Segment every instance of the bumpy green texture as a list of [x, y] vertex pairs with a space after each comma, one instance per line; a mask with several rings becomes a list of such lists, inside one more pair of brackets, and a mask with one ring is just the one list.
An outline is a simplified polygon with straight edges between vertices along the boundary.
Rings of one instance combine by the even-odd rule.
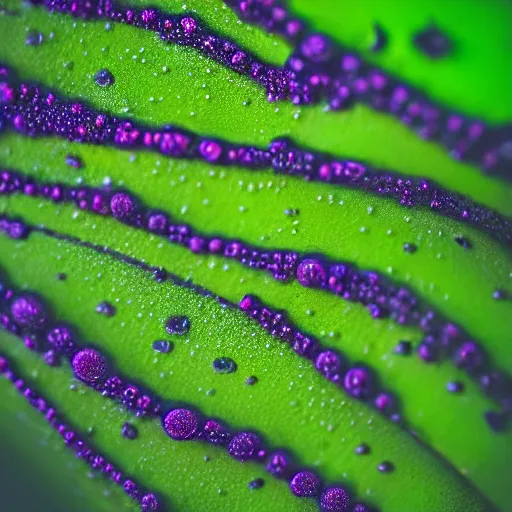
[[[420, 331], [373, 319], [364, 308], [321, 292], [272, 281], [270, 277], [217, 257], [195, 255], [155, 237], [104, 218], [40, 200], [16, 197], [0, 199], [0, 210], [160, 266], [234, 302], [251, 292], [275, 308], [285, 308], [296, 324], [354, 361], [363, 361], [376, 370], [385, 387], [401, 398], [405, 421], [426, 445], [321, 378], [312, 367], [237, 311], [221, 308], [215, 301], [169, 283], [157, 284], [147, 273], [112, 258], [37, 234], [20, 243], [0, 237], [0, 263], [16, 285], [39, 291], [60, 319], [78, 326], [82, 339], [101, 347], [120, 373], [146, 385], [165, 399], [184, 401], [239, 428], [261, 431], [271, 446], [288, 448], [302, 464], [315, 467], [325, 481], [345, 483], [358, 496], [384, 511], [488, 511], [492, 504], [509, 511], [512, 433], [495, 434], [486, 426], [482, 414], [496, 406], [448, 362], [432, 365], [391, 353], [399, 339], [421, 340]], [[198, 162], [175, 161], [153, 154], [87, 146], [54, 139], [29, 139], [4, 133], [0, 138], [0, 165], [44, 180], [98, 186], [108, 179], [136, 193], [143, 201], [206, 233], [236, 238], [264, 247], [316, 252], [382, 272], [410, 288], [481, 342], [499, 367], [512, 370], [512, 302], [492, 300], [496, 287], [512, 292], [512, 259], [509, 251], [477, 230], [427, 211], [403, 209], [391, 201], [332, 186], [239, 169], [214, 167]], [[107, 31], [104, 22], [84, 22], [12, 1], [6, 2], [19, 16], [0, 15], [0, 60], [15, 68], [23, 80], [36, 81], [70, 98], [82, 98], [97, 109], [160, 125], [169, 123], [237, 142], [264, 146], [275, 137], [288, 136], [309, 148], [360, 159], [408, 174], [428, 177], [508, 215], [512, 214], [512, 188], [472, 167], [452, 161], [441, 147], [421, 140], [393, 119], [360, 106], [342, 113], [325, 112], [323, 106], [297, 107], [286, 103], [268, 104], [263, 89], [191, 50], [164, 44], [155, 34], [115, 24]], [[372, 23], [379, 22], [390, 34], [390, 47], [378, 56], [366, 55], [384, 67], [423, 87], [450, 106], [491, 121], [512, 120], [512, 73], [505, 60], [511, 41], [510, 20], [512, 8], [504, 2], [418, 2], [406, 12], [397, 1], [345, 1], [342, 10], [336, 0], [291, 0], [290, 6], [318, 29], [363, 52], [369, 45]], [[285, 483], [266, 477], [261, 466], [233, 461], [220, 449], [195, 442], [175, 443], [165, 436], [157, 421], [136, 421], [141, 436], [133, 442], [120, 437], [121, 424], [130, 416], [83, 386], [72, 392], [70, 368], [50, 369], [13, 338], [2, 333], [0, 346], [82, 433], [92, 426], [91, 443], [163, 499], [174, 510], [316, 511], [316, 503], [292, 497]], [[40, 453], [59, 458], [45, 479], [57, 483], [64, 473], [67, 484], [52, 484], [64, 510], [79, 495], [85, 511], [130, 510], [134, 505], [107, 481], [86, 479], [86, 470], [9, 387], [1, 380], [2, 435], [18, 438], [21, 428], [31, 449], [19, 447], [20, 458], [37, 473]], [[291, 49], [282, 40], [239, 22], [220, 0], [177, 2], [149, 2], [169, 12], [193, 11], [213, 29], [273, 63], [282, 65]], [[433, 64], [411, 47], [412, 33], [434, 19], [457, 42], [455, 55]], [[151, 342], [166, 336], [163, 323], [170, 314], [187, 314], [193, 325], [187, 338], [174, 338], [175, 350], [167, 355], [153, 353]], [[240, 367], [234, 375], [215, 375], [210, 364], [218, 356], [231, 356]], [[98, 88], [92, 76], [105, 67], [117, 78], [109, 89]], [[105, 299], [115, 303], [119, 313], [113, 318], [100, 317], [93, 309]], [[41, 30], [46, 39], [40, 47], [24, 46], [27, 30]], [[462, 397], [446, 393], [448, 380], [462, 380], [466, 390]], [[66, 154], [80, 156], [86, 166], [78, 171], [64, 164]], [[381, 460], [393, 460], [397, 471], [388, 475], [375, 471]], [[361, 441], [372, 445], [372, 454], [357, 458], [352, 451]], [[256, 477], [265, 477], [265, 487], [251, 493], [246, 485]], [[452, 240], [462, 234], [475, 246], [468, 252]], [[415, 255], [402, 252], [406, 241], [419, 246]], [[254, 387], [243, 384], [249, 374], [260, 378]], [[284, 215], [288, 208], [299, 208], [298, 217]], [[50, 446], [34, 448], [40, 435]], [[56, 281], [58, 271], [68, 273], [67, 281]]]
[[[52, 304], [55, 314], [64, 321], [79, 325], [82, 336], [97, 345], [114, 360], [120, 371], [167, 398], [178, 402], [183, 401], [200, 408], [205, 414], [225, 418], [237, 429], [251, 428], [264, 433], [269, 446], [289, 448], [305, 466], [317, 466], [317, 471], [329, 481], [346, 481], [359, 496], [366, 495], [386, 509], [434, 506], [439, 509], [456, 510], [459, 502], [469, 509], [480, 510], [483, 504], [474, 498], [454, 471], [447, 471], [431, 452], [423, 449], [411, 436], [404, 436], [399, 427], [381, 417], [362, 404], [341, 394], [339, 389], [325, 380], [249, 320], [242, 312], [226, 310], [213, 299], [207, 299], [181, 287], [156, 283], [151, 275], [82, 249], [78, 250], [39, 235], [34, 235], [30, 243], [4, 243], [3, 248], [14, 256], [2, 255], [4, 266], [16, 285], [44, 291], [41, 296]], [[284, 483], [269, 483], [265, 493], [248, 493], [247, 485], [251, 478], [245, 471], [251, 470], [253, 477], [265, 475], [260, 466], [232, 462], [216, 448], [207, 449], [198, 443], [178, 443], [170, 441], [161, 430], [152, 439], [151, 451], [163, 455], [169, 450], [184, 450], [182, 457], [193, 447], [200, 454], [195, 463], [205, 464], [201, 454], [208, 454], [216, 460], [226, 460], [227, 467], [217, 475], [231, 482], [225, 493], [235, 501], [231, 504], [216, 500], [211, 509], [239, 510], [243, 504], [250, 510], [268, 510], [272, 499], [276, 499], [280, 510], [301, 510], [304, 504], [291, 496]], [[173, 473], [173, 466], [182, 461], [178, 453], [169, 466], [164, 460], [137, 464], [149, 449], [142, 443], [133, 443], [134, 460], [123, 460], [132, 444], [119, 438], [120, 422], [110, 437], [128, 447], [118, 453], [111, 449], [126, 468], [137, 467], [143, 482], [149, 481], [157, 491], [168, 493], [177, 510], [202, 508], [216, 495], [216, 487], [209, 485], [204, 495], [196, 476], [192, 481]], [[150, 348], [151, 342], [165, 334], [164, 325], [168, 315], [189, 315], [192, 327], [186, 338], [174, 337], [175, 349], [171, 355], [156, 355]], [[239, 367], [236, 373], [228, 376], [215, 373], [211, 365], [213, 360], [223, 356], [235, 358]], [[94, 307], [106, 296], [110, 295], [119, 312], [113, 318], [99, 317]], [[374, 469], [381, 460], [393, 460], [397, 467], [396, 473], [385, 476]], [[363, 440], [375, 448], [370, 456], [357, 458], [352, 452]], [[257, 375], [260, 380], [253, 388], [244, 384], [248, 375]], [[60, 299], [71, 286], [74, 291], [73, 303]], [[55, 283], [56, 270], [70, 275], [65, 282]], [[97, 441], [108, 434], [98, 428]], [[414, 489], [418, 480], [426, 482], [420, 489]], [[185, 463], [195, 462], [192, 451]], [[177, 487], [169, 485], [170, 475]], [[295, 426], [290, 437], [290, 424]], [[207, 392], [215, 388], [213, 397]], [[21, 268], [18, 258], [25, 263]]]

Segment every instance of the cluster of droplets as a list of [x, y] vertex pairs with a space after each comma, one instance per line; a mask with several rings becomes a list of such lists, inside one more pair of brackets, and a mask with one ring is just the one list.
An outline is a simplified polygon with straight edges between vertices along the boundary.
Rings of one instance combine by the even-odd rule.
[[108, 365], [104, 357], [95, 349], [89, 347], [81, 348], [77, 345], [75, 335], [69, 326], [52, 322], [49, 314], [41, 301], [36, 295], [26, 294], [15, 297], [12, 291], [7, 289], [3, 293], [2, 301], [4, 306], [0, 315], [0, 324], [2, 328], [22, 338], [27, 348], [44, 353], [45, 360], [53, 366], [58, 364], [59, 360], [63, 357], [67, 358], [70, 362], [76, 377], [89, 386], [100, 392], [104, 395], [119, 402], [139, 416], [158, 416], [160, 412], [160, 404], [136, 386], [125, 382], [119, 376], [109, 376]]
[[[364, 504], [353, 504], [350, 496], [346, 489], [339, 487], [323, 487], [320, 479], [315, 472], [307, 470], [298, 471], [292, 464], [288, 455], [281, 451], [269, 452], [265, 449], [259, 436], [251, 432], [244, 432], [232, 433], [216, 420], [210, 419], [203, 419], [196, 413], [188, 409], [181, 408], [170, 410], [163, 419], [163, 425], [166, 432], [171, 438], [180, 441], [185, 441], [197, 439], [225, 448], [233, 459], [243, 462], [250, 460], [265, 464], [266, 471], [276, 478], [288, 480], [291, 492], [296, 496], [302, 498], [320, 498], [320, 509], [325, 512], [370, 512]], [[260, 484], [255, 484], [253, 488], [257, 488]]]
[[[266, 149], [233, 145], [224, 141], [203, 138], [194, 133], [169, 127], [158, 129], [140, 126], [133, 122], [94, 111], [80, 103], [61, 101], [52, 92], [44, 94], [38, 87], [23, 84], [18, 87], [12, 86], [9, 81], [0, 82], [0, 124], [29, 136], [52, 135], [84, 143], [111, 144], [124, 149], [145, 148], [175, 158], [189, 158], [200, 159], [212, 164], [242, 167], [250, 169], [271, 168], [275, 173], [301, 177], [307, 180], [322, 181], [357, 189], [393, 199], [399, 204], [406, 207], [420, 206], [472, 225], [488, 232], [497, 239], [508, 244], [512, 244], [512, 220], [461, 195], [447, 191], [427, 180], [402, 176], [398, 174], [374, 169], [357, 161], [336, 159], [323, 154], [294, 147], [286, 140], [274, 140]], [[67, 157], [73, 167], [80, 167], [81, 162]]]
[[301, 357], [310, 360], [314, 365], [315, 369], [327, 379], [339, 385], [345, 392], [354, 397], [372, 403], [381, 412], [391, 417], [393, 421], [399, 421], [400, 417], [397, 413], [397, 406], [396, 401], [388, 392], [377, 391], [375, 379], [368, 368], [360, 365], [348, 368], [347, 362], [338, 352], [324, 347], [315, 339], [302, 333], [288, 320], [283, 312], [276, 312], [267, 307], [252, 295], [247, 295], [240, 301], [239, 308], [255, 319], [261, 326], [273, 336], [286, 343]]
[[99, 18], [121, 23], [158, 33], [161, 39], [165, 42], [193, 48], [210, 58], [240, 74], [246, 75], [266, 89], [268, 101], [275, 101], [288, 98], [295, 85], [293, 71], [276, 67], [262, 62], [249, 52], [245, 51], [229, 40], [220, 37], [209, 31], [195, 17], [188, 15], [169, 15], [153, 8], [140, 9], [128, 8], [108, 0], [79, 1], [57, 0], [30, 0], [32, 4], [42, 5], [51, 11], [56, 11], [87, 19], [93, 18]]
[[[138, 502], [143, 512], [155, 511], [159, 509], [159, 503], [155, 495], [151, 493], [144, 494], [140, 487], [99, 453], [92, 449], [82, 438], [77, 431], [71, 427], [64, 421], [53, 407], [22, 379], [18, 377], [10, 367], [7, 358], [0, 356], [0, 375], [12, 382], [14, 387], [27, 401], [34, 409], [44, 415], [45, 419], [52, 428], [57, 431], [69, 448], [74, 451], [77, 457], [85, 462], [92, 470], [100, 472], [125, 490], [127, 495]], [[30, 318], [26, 314], [25, 319]]]
[[246, 20], [260, 25], [283, 36], [293, 44], [294, 50], [284, 67], [293, 72], [296, 85], [291, 91], [290, 98], [294, 103], [313, 103], [326, 100], [331, 110], [345, 109], [355, 103], [364, 103], [379, 111], [383, 111], [394, 116], [425, 139], [438, 141], [447, 148], [453, 158], [477, 163], [486, 171], [510, 177], [510, 166], [512, 159], [512, 126], [508, 125], [493, 127], [486, 126], [482, 121], [472, 119], [439, 106], [421, 92], [402, 83], [396, 78], [370, 64], [324, 34], [311, 32], [303, 22], [290, 14], [281, 2], [273, 0], [227, 0], [229, 4]]
[[[22, 175], [4, 170], [0, 175], [0, 194], [22, 193], [29, 196], [44, 197], [56, 202], [73, 201], [80, 209], [112, 217], [118, 221], [163, 237], [170, 242], [184, 246], [194, 253], [212, 254], [239, 261], [243, 265], [253, 269], [267, 271], [277, 280], [295, 280], [304, 287], [320, 289], [341, 297], [345, 300], [359, 303], [365, 306], [373, 318], [390, 318], [399, 324], [419, 327], [426, 334], [418, 349], [419, 356], [426, 362], [433, 362], [446, 355], [451, 356], [457, 365], [465, 369], [482, 383], [483, 389], [509, 408], [511, 391], [509, 379], [498, 372], [489, 372], [484, 352], [475, 342], [468, 340], [467, 335], [458, 327], [448, 322], [439, 314], [420, 303], [413, 293], [405, 287], [396, 285], [377, 272], [359, 270], [355, 266], [342, 262], [331, 262], [290, 251], [279, 251], [265, 250], [247, 245], [242, 242], [204, 236], [194, 232], [189, 226], [173, 223], [167, 214], [147, 209], [132, 193], [82, 186], [74, 187], [56, 184], [40, 184]], [[0, 222], [0, 230], [19, 238], [29, 232], [22, 223], [4, 218]], [[469, 346], [473, 347], [471, 353], [477, 353], [478, 357], [470, 356], [468, 351], [462, 349]], [[492, 385], [487, 385], [488, 377], [492, 374]], [[468, 364], [469, 359], [477, 360], [478, 364]]]
[[[126, 383], [119, 377], [111, 374], [107, 360], [98, 350], [91, 348], [79, 348], [69, 328], [52, 322], [43, 302], [36, 296], [31, 294], [16, 295], [12, 289], [2, 289], [2, 311], [0, 315], [0, 327], [23, 339], [27, 348], [39, 351], [44, 344], [49, 344], [55, 353], [69, 358], [75, 377], [102, 395], [120, 402], [128, 409], [139, 415], [161, 417], [163, 429], [169, 437], [177, 441], [183, 441], [196, 439], [224, 447], [233, 458], [240, 461], [252, 460], [265, 464], [267, 471], [277, 478], [288, 478], [292, 492], [298, 497], [316, 497], [320, 495], [321, 486], [320, 479], [314, 473], [299, 470], [291, 463], [290, 458], [281, 451], [270, 452], [264, 447], [260, 437], [251, 432], [234, 432], [214, 419], [207, 419], [202, 415], [190, 409], [181, 407], [171, 409], [163, 414], [160, 407], [160, 399], [141, 394], [137, 387]], [[350, 497], [345, 489], [336, 487], [327, 487], [320, 496], [320, 503], [323, 510], [335, 512], [349, 511]], [[156, 510], [158, 503], [153, 495], [142, 496], [137, 485], [132, 480], [126, 480], [123, 484], [126, 492], [135, 499], [140, 499], [143, 511]], [[95, 462], [98, 458], [97, 469], [110, 468], [107, 472], [111, 473], [114, 468], [91, 451], [86, 451], [85, 460]], [[343, 507], [333, 508], [326, 508], [333, 493], [343, 493], [346, 497]], [[314, 490], [305, 483], [314, 478], [316, 482]], [[122, 482], [122, 473], [115, 472], [115, 481]], [[63, 433], [68, 430], [63, 426]]]

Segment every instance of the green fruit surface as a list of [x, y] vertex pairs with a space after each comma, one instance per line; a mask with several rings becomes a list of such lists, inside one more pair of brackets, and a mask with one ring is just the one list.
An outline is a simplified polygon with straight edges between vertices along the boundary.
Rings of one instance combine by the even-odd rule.
[[[354, 361], [373, 367], [384, 388], [399, 397], [406, 425], [419, 439], [322, 378], [313, 368], [244, 315], [182, 286], [155, 282], [148, 272], [93, 250], [35, 232], [22, 242], [0, 235], [0, 266], [14, 286], [39, 292], [59, 320], [77, 326], [82, 343], [99, 346], [119, 373], [144, 385], [166, 400], [187, 403], [237, 428], [260, 432], [269, 446], [287, 448], [301, 465], [314, 468], [325, 482], [345, 485], [355, 496], [384, 512], [463, 512], [512, 511], [512, 431], [496, 434], [487, 427], [482, 414], [497, 407], [471, 380], [448, 361], [430, 365], [392, 353], [399, 340], [421, 341], [420, 330], [372, 318], [364, 307], [317, 290], [276, 282], [271, 277], [219, 257], [196, 255], [152, 235], [105, 218], [37, 198], [0, 197], [0, 211], [164, 268], [235, 303], [250, 292], [276, 309], [284, 309], [297, 326]], [[0, 165], [44, 181], [100, 186], [107, 180], [134, 193], [147, 204], [204, 233], [243, 240], [256, 246], [318, 253], [386, 274], [468, 331], [487, 350], [495, 366], [512, 374], [512, 301], [493, 301], [492, 292], [499, 288], [512, 294], [512, 258], [510, 250], [477, 229], [422, 209], [405, 209], [392, 201], [345, 188], [249, 170], [167, 158], [154, 153], [85, 145], [54, 138], [32, 139], [4, 131], [0, 136]], [[396, 120], [361, 105], [344, 112], [326, 112], [323, 105], [298, 107], [286, 102], [268, 103], [262, 88], [190, 49], [164, 44], [156, 34], [117, 24], [107, 30], [104, 21], [83, 21], [11, 0], [2, 3], [17, 15], [0, 14], [0, 60], [16, 71], [21, 80], [38, 83], [63, 96], [84, 101], [96, 109], [159, 126], [169, 124], [240, 143], [262, 146], [283, 135], [310, 149], [361, 160], [408, 175], [426, 177], [506, 215], [512, 215], [512, 187], [470, 165], [453, 161], [442, 146], [421, 140]], [[512, 121], [512, 4], [500, 2], [416, 0], [405, 3], [399, 0], [343, 0], [290, 0], [290, 8], [309, 23], [452, 108], [492, 123]], [[235, 462], [221, 449], [198, 442], [174, 442], [165, 435], [158, 420], [139, 420], [76, 381], [68, 364], [51, 369], [14, 337], [1, 332], [0, 352], [8, 355], [21, 375], [32, 382], [81, 433], [88, 433], [91, 444], [175, 511], [315, 511], [319, 506], [312, 500], [294, 498], [285, 482], [270, 478], [261, 465]], [[89, 478], [87, 469], [3, 378], [0, 382], [0, 437], [9, 447], [13, 466], [41, 496], [42, 510], [131, 511], [136, 505], [102, 477]], [[174, 13], [191, 12], [212, 29], [269, 62], [282, 66], [291, 50], [286, 42], [242, 21], [219, 0], [155, 1], [146, 3]], [[454, 54], [439, 62], [429, 61], [411, 45], [413, 34], [433, 20], [456, 42]], [[168, 337], [163, 326], [170, 315], [187, 315], [193, 325], [187, 337]], [[377, 55], [368, 51], [375, 21], [389, 34], [389, 47]], [[214, 374], [211, 361], [223, 355], [235, 359], [239, 370], [231, 375]], [[115, 85], [106, 89], [96, 86], [93, 75], [103, 67], [115, 74]], [[166, 337], [175, 343], [171, 354], [156, 354], [151, 348], [152, 341]], [[140, 436], [132, 442], [121, 437], [121, 427], [128, 418], [138, 426]], [[116, 305], [117, 314], [110, 319], [97, 314], [94, 307], [106, 299]], [[23, 44], [30, 29], [44, 33], [44, 42], [36, 47]], [[460, 396], [446, 392], [447, 381], [462, 380], [466, 389]], [[85, 166], [77, 170], [65, 164], [66, 154], [79, 155]], [[397, 469], [391, 474], [380, 474], [375, 467], [384, 460], [391, 460]], [[363, 441], [372, 447], [369, 456], [356, 456], [353, 449]], [[455, 236], [467, 236], [474, 248], [467, 251], [453, 241]], [[31, 511], [30, 497], [21, 493], [16, 505]], [[251, 491], [248, 482], [264, 477], [265, 487]], [[419, 246], [414, 255], [402, 251], [406, 242]], [[259, 377], [256, 386], [244, 385], [250, 374]], [[294, 217], [284, 212], [295, 207], [300, 213]], [[62, 271], [69, 277], [63, 282], [55, 278]]]

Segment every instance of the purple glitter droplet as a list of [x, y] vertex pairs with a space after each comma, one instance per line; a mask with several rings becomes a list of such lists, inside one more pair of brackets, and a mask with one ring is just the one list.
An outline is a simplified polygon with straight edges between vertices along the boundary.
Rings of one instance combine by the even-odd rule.
[[328, 378], [332, 378], [340, 370], [341, 364], [341, 359], [339, 355], [333, 351], [328, 350], [318, 354], [315, 363], [315, 367], [317, 370]]
[[370, 512], [370, 510], [365, 505], [361, 504], [357, 504], [353, 506], [352, 512]]
[[212, 162], [216, 161], [220, 158], [222, 151], [221, 146], [217, 143], [213, 141], [202, 141], [199, 147], [199, 150], [202, 156], [208, 161]]
[[167, 413], [164, 419], [164, 428], [166, 432], [171, 438], [179, 441], [184, 440], [189, 440], [195, 437], [198, 427], [198, 421], [196, 415], [192, 411], [185, 409], [174, 409]]
[[196, 23], [194, 19], [190, 17], [186, 17], [181, 20], [181, 25], [186, 35], [189, 35], [193, 33], [196, 29]]
[[202, 436], [206, 441], [212, 444], [217, 445], [225, 445], [230, 441], [231, 437], [227, 430], [215, 420], [208, 420], [205, 424], [203, 429]]
[[288, 461], [285, 454], [278, 452], [271, 455], [267, 463], [266, 467], [266, 471], [267, 471], [277, 478], [281, 478], [286, 476], [286, 472], [288, 467]]
[[318, 260], [310, 259], [306, 259], [300, 263], [297, 269], [297, 278], [300, 284], [306, 287], [321, 288], [325, 286], [327, 277], [326, 270]]
[[123, 487], [127, 495], [128, 495], [133, 498], [137, 497], [139, 493], [137, 486], [133, 481], [128, 479], [123, 483]]
[[147, 493], [149, 494], [144, 495], [141, 500], [141, 506], [142, 512], [152, 512], [157, 511], [159, 507], [159, 503], [155, 495], [151, 493]]
[[323, 35], [314, 34], [310, 36], [302, 43], [301, 48], [302, 53], [306, 58], [312, 62], [324, 62], [329, 58], [330, 54], [330, 46], [328, 41]]
[[43, 358], [45, 362], [48, 366], [54, 367], [58, 365], [60, 362], [59, 355], [53, 350], [49, 350], [44, 354]]
[[439, 356], [439, 352], [438, 347], [429, 343], [423, 342], [418, 346], [417, 352], [420, 358], [424, 361], [428, 363], [434, 362], [438, 360]]
[[344, 512], [348, 511], [349, 507], [350, 497], [346, 490], [340, 487], [329, 487], [323, 491], [320, 500], [320, 504], [322, 512]]
[[231, 456], [236, 459], [241, 461], [245, 461], [253, 457], [257, 450], [259, 445], [259, 440], [257, 436], [251, 433], [241, 432], [233, 437], [233, 438], [229, 444], [228, 450]]
[[58, 352], [62, 353], [66, 353], [72, 349], [73, 345], [73, 338], [70, 329], [64, 326], [58, 326], [49, 331], [47, 335], [47, 340], [50, 345]]
[[317, 475], [309, 471], [301, 471], [295, 475], [292, 479], [290, 483], [290, 488], [293, 494], [299, 497], [314, 497], [318, 495], [320, 488], [320, 481]]
[[104, 380], [107, 375], [107, 365], [105, 360], [100, 353], [93, 349], [88, 348], [80, 351], [73, 357], [72, 363], [72, 367], [76, 377], [81, 380], [89, 384], [95, 384]]
[[357, 398], [363, 399], [369, 394], [370, 388], [370, 378], [369, 374], [367, 370], [363, 368], [351, 368], [346, 374], [344, 378], [344, 387], [347, 392], [353, 396]]
[[462, 344], [457, 351], [454, 357], [454, 361], [457, 366], [465, 369], [469, 371], [474, 371], [478, 369], [483, 363], [483, 355], [481, 351], [473, 341], [469, 341]]
[[135, 211], [136, 207], [135, 202], [131, 196], [123, 192], [118, 192], [112, 196], [110, 203], [110, 208], [114, 217], [122, 221], [126, 221], [130, 219], [133, 215]]
[[388, 411], [393, 407], [394, 401], [392, 397], [387, 393], [381, 393], [376, 397], [375, 402], [375, 404], [377, 408], [381, 411]]
[[23, 295], [14, 300], [11, 306], [11, 313], [14, 321], [19, 327], [38, 328], [40, 327], [45, 323], [47, 319], [44, 308], [39, 299], [32, 295]]

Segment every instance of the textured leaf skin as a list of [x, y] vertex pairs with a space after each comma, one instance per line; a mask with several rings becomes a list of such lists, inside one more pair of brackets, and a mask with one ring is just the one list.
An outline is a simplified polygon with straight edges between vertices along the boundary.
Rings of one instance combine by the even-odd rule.
[[[485, 425], [481, 413], [494, 406], [450, 363], [428, 366], [414, 358], [398, 359], [390, 353], [399, 339], [420, 340], [418, 331], [371, 319], [364, 309], [312, 290], [269, 282], [269, 278], [233, 264], [223, 271], [223, 259], [197, 256], [111, 221], [82, 213], [73, 219], [73, 209], [19, 197], [0, 200], [1, 210], [164, 267], [235, 302], [251, 291], [277, 308], [286, 308], [297, 325], [357, 360], [366, 361], [401, 399], [405, 418], [427, 443], [455, 467], [448, 467], [438, 456], [368, 408], [323, 381], [312, 369], [239, 313], [220, 309], [216, 303], [170, 285], [158, 285], [141, 272], [88, 251], [34, 235], [25, 243], [0, 238], [0, 261], [15, 284], [40, 291], [61, 318], [79, 326], [83, 339], [101, 345], [122, 372], [141, 381], [164, 396], [194, 404], [236, 426], [261, 430], [272, 445], [289, 447], [303, 464], [314, 465], [327, 481], [346, 481], [357, 494], [385, 510], [491, 510], [488, 499], [508, 511], [512, 434], [494, 435]], [[275, 177], [269, 173], [213, 169], [197, 162], [175, 162], [139, 151], [131, 163], [130, 153], [45, 139], [31, 140], [4, 134], [0, 137], [0, 163], [52, 181], [100, 185], [105, 177], [138, 193], [145, 201], [202, 230], [240, 238], [262, 246], [324, 253], [391, 274], [469, 330], [504, 369], [512, 369], [510, 338], [512, 303], [492, 301], [492, 292], [498, 287], [512, 292], [510, 252], [485, 236], [462, 224], [418, 210], [404, 210], [390, 202], [345, 189]], [[71, 97], [82, 97], [96, 108], [129, 115], [154, 124], [172, 123], [239, 142], [266, 145], [273, 137], [287, 135], [311, 148], [356, 157], [409, 174], [428, 176], [506, 214], [511, 214], [511, 188], [469, 166], [452, 162], [439, 147], [421, 141], [392, 120], [361, 107], [340, 114], [324, 113], [321, 108], [268, 104], [258, 87], [187, 49], [164, 46], [155, 35], [116, 25], [108, 32], [100, 22], [81, 22], [9, 1], [24, 14], [19, 18], [0, 16], [1, 60], [15, 66], [22, 79], [38, 81]], [[261, 467], [234, 462], [220, 450], [198, 443], [171, 443], [156, 422], [140, 422], [141, 437], [135, 442], [122, 439], [119, 429], [128, 416], [88, 390], [70, 392], [70, 368], [49, 369], [12, 339], [2, 333], [0, 349], [12, 355], [27, 377], [35, 373], [38, 386], [83, 430], [94, 426], [93, 442], [162, 496], [174, 510], [316, 510], [316, 503], [293, 498], [284, 483], [266, 478], [265, 488], [249, 493], [247, 482], [265, 474]], [[486, 65], [497, 69], [510, 36], [503, 26], [508, 7], [495, 2], [487, 15], [494, 29], [482, 37], [486, 57], [433, 65], [411, 56], [415, 66], [400, 66], [400, 49], [378, 62], [412, 81], [427, 83], [432, 93], [459, 108], [492, 121], [511, 120], [512, 106], [503, 91], [511, 87], [512, 77], [500, 72], [480, 73], [472, 91], [462, 78]], [[281, 40], [237, 23], [234, 15], [214, 1], [188, 3], [208, 24], [273, 63], [283, 63], [289, 49]], [[327, 0], [314, 3], [295, 0], [290, 4], [319, 28], [352, 45], [361, 47], [371, 22], [355, 1], [335, 17]], [[73, 461], [73, 487], [59, 490], [56, 499], [74, 499], [80, 491], [85, 510], [129, 510], [134, 505], [104, 481], [87, 481], [84, 467]], [[32, 411], [23, 422], [13, 413], [25, 407], [1, 381], [7, 436], [22, 425], [30, 439], [42, 432], [63, 459], [72, 460]], [[372, 13], [402, 38], [434, 13], [453, 25], [453, 16], [433, 1], [414, 15], [392, 16], [392, 1], [389, 8], [372, 5]], [[173, 354], [155, 357], [149, 344], [163, 335], [164, 320], [173, 312], [190, 315], [194, 328], [187, 343], [178, 339]], [[234, 376], [213, 375], [210, 362], [219, 355], [231, 355], [240, 367]], [[98, 317], [93, 307], [113, 294], [123, 305], [113, 319]], [[453, 27], [465, 42], [476, 17], [483, 16], [476, 2], [468, 2], [468, 21]], [[98, 88], [91, 77], [103, 66], [115, 73], [116, 85], [106, 91]], [[37, 48], [22, 45], [28, 28], [56, 35]], [[467, 390], [461, 398], [445, 392], [447, 380], [463, 379]], [[374, 468], [385, 457], [397, 465], [396, 473], [382, 476]], [[80, 155], [86, 167], [78, 172], [63, 163], [67, 154]], [[363, 440], [374, 448], [369, 458], [356, 458], [352, 449]], [[465, 251], [452, 241], [460, 233], [472, 240], [475, 250]], [[419, 251], [412, 256], [402, 252], [404, 242], [418, 243]], [[181, 3], [152, 2], [169, 11], [181, 11]], [[243, 384], [249, 374], [259, 375], [260, 382], [250, 389]], [[300, 208], [297, 219], [284, 216], [285, 208]], [[66, 283], [55, 282], [57, 271], [70, 274]], [[480, 491], [455, 472], [458, 468]], [[50, 481], [63, 470], [56, 464]], [[26, 455], [27, 465], [40, 451]], [[101, 489], [113, 492], [106, 499]], [[159, 73], [163, 64], [171, 72]], [[205, 394], [215, 387], [215, 397]], [[161, 379], [160, 372], [174, 372]], [[73, 61], [72, 69], [61, 66]]]

